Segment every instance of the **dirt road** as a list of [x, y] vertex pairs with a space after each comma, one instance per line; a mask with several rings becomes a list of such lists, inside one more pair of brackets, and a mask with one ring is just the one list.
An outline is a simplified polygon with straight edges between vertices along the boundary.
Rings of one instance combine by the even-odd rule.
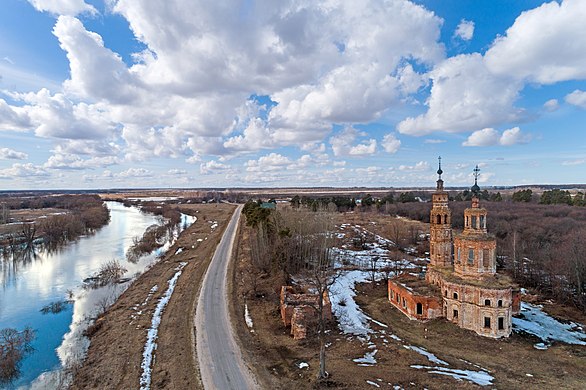
[[197, 351], [202, 381], [205, 389], [251, 389], [258, 388], [250, 372], [244, 364], [239, 348], [235, 341], [228, 312], [226, 279], [229, 260], [231, 256], [242, 206], [238, 206], [217, 248], [204, 280], [197, 307], [196, 316], [196, 329]]

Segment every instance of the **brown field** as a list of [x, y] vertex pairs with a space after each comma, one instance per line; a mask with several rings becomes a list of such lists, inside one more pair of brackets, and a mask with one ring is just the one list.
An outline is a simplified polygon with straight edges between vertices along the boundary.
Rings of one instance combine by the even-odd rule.
[[[376, 365], [363, 367], [352, 361], [369, 351], [366, 341], [343, 334], [334, 323], [327, 337], [327, 370], [330, 374], [329, 381], [319, 384], [315, 381], [318, 365], [318, 343], [315, 336], [300, 342], [295, 341], [281, 322], [279, 308], [279, 289], [285, 278], [276, 276], [254, 275], [250, 270], [248, 228], [242, 226], [237, 261], [232, 271], [233, 280], [232, 289], [235, 298], [233, 312], [236, 328], [244, 351], [264, 388], [287, 389], [327, 388], [372, 389], [377, 387], [367, 381], [378, 384], [382, 388], [393, 388], [394, 384], [406, 389], [472, 389], [480, 386], [443, 375], [429, 373], [425, 370], [415, 369], [411, 365], [436, 366], [420, 354], [404, 347], [411, 345], [425, 348], [450, 364], [450, 368], [465, 370], [478, 370], [475, 364], [487, 369], [494, 378], [491, 388], [514, 389], [542, 388], [583, 389], [586, 384], [586, 347], [556, 343], [546, 351], [536, 350], [533, 345], [537, 340], [529, 336], [514, 334], [509, 339], [497, 340], [480, 337], [472, 332], [461, 329], [444, 320], [436, 320], [425, 323], [411, 321], [387, 303], [387, 288], [383, 282], [373, 287], [370, 283], [358, 287], [356, 300], [367, 315], [388, 326], [388, 329], [371, 322], [372, 333], [369, 340], [377, 347]], [[390, 218], [374, 214], [356, 213], [341, 215], [343, 222], [359, 224], [378, 234], [390, 239], [385, 223]], [[555, 308], [555, 314], [565, 318], [583, 321], [585, 316], [573, 308], [546, 304], [546, 309]], [[254, 333], [244, 323], [244, 306], [246, 302], [254, 324]], [[415, 223], [418, 229], [427, 232], [429, 228], [425, 224]], [[299, 369], [299, 362], [309, 362], [309, 368]], [[410, 221], [405, 220], [404, 231], [408, 233]], [[398, 336], [401, 341], [390, 338], [391, 334]], [[256, 283], [256, 294], [252, 291]]]

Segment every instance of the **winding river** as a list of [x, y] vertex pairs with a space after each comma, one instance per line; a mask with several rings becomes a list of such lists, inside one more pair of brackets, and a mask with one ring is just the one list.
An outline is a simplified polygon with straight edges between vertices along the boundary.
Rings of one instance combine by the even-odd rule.
[[[64, 363], [77, 359], [85, 353], [89, 341], [81, 335], [91, 319], [126, 288], [127, 284], [118, 284], [95, 289], [82, 289], [82, 281], [97, 272], [102, 264], [116, 258], [127, 271], [125, 276], [130, 277], [142, 272], [155, 260], [156, 253], [142, 258], [136, 263], [127, 262], [124, 256], [134, 237], [140, 237], [150, 225], [162, 223], [157, 217], [139, 212], [138, 208], [124, 206], [115, 202], [107, 202], [111, 217], [111, 222], [92, 235], [81, 238], [52, 253], [41, 250], [33, 260], [18, 265], [18, 269], [14, 269], [9, 262], [0, 262], [0, 328], [14, 328], [21, 330], [28, 326], [35, 330], [36, 337], [32, 345], [35, 350], [21, 362], [21, 376], [3, 388], [42, 388], [53, 381]], [[66, 304], [64, 310], [55, 314], [43, 314], [40, 309], [54, 302], [61, 302], [73, 298], [73, 303]], [[194, 219], [184, 215], [180, 228], [189, 225]]]

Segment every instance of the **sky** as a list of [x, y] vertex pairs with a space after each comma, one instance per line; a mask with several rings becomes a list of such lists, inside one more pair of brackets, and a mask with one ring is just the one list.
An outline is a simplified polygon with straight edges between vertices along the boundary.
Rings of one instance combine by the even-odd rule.
[[435, 186], [437, 157], [441, 155], [446, 187], [472, 185], [472, 168], [480, 165], [479, 183], [484, 186], [585, 183], [586, 155], [586, 1], [488, 0], [257, 0], [2, 0], [0, 7], [0, 190], [37, 189], [256, 187], [304, 186], [369, 187]]

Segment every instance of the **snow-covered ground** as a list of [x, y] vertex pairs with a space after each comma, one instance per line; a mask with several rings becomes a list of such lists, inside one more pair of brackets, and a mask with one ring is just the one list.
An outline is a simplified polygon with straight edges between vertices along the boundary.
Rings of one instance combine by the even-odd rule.
[[[355, 288], [357, 283], [371, 282], [371, 273], [360, 269], [342, 271], [335, 282], [330, 288], [330, 298], [333, 313], [337, 319], [340, 330], [350, 338], [355, 337], [365, 345], [368, 351], [362, 356], [352, 360], [360, 366], [372, 366], [377, 364], [376, 355], [379, 351], [384, 349], [392, 341], [427, 358], [433, 366], [411, 365], [415, 369], [426, 369], [429, 373], [433, 373], [450, 376], [457, 380], [465, 380], [482, 386], [491, 385], [494, 378], [490, 375], [488, 370], [469, 362], [465, 362], [474, 369], [468, 370], [462, 370], [451, 368], [449, 363], [422, 347], [406, 344], [398, 336], [388, 333], [388, 325], [374, 319], [364, 313], [354, 299], [356, 295]], [[354, 266], [361, 268], [371, 267], [371, 256], [378, 256], [380, 260], [376, 265], [377, 269], [396, 265], [393, 261], [389, 260], [388, 250], [383, 247], [390, 242], [365, 230], [359, 226], [352, 226], [345, 224], [341, 228], [350, 228], [375, 238], [375, 242], [366, 245], [367, 249], [359, 251], [349, 250], [345, 244], [342, 249], [336, 249], [337, 261], [339, 265]], [[396, 264], [403, 269], [413, 269], [417, 266], [403, 258]], [[375, 387], [381, 387], [377, 381], [365, 381]], [[375, 280], [381, 280], [382, 274], [376, 273]], [[382, 329], [375, 331], [373, 324]]]
[[550, 316], [542, 310], [542, 306], [523, 302], [521, 304], [521, 312], [519, 318], [513, 317], [513, 330], [516, 332], [525, 332], [531, 334], [539, 338], [544, 342], [535, 344], [535, 349], [546, 349], [552, 342], [559, 341], [570, 344], [586, 345], [586, 334], [584, 331], [584, 325], [572, 322], [563, 323]]

